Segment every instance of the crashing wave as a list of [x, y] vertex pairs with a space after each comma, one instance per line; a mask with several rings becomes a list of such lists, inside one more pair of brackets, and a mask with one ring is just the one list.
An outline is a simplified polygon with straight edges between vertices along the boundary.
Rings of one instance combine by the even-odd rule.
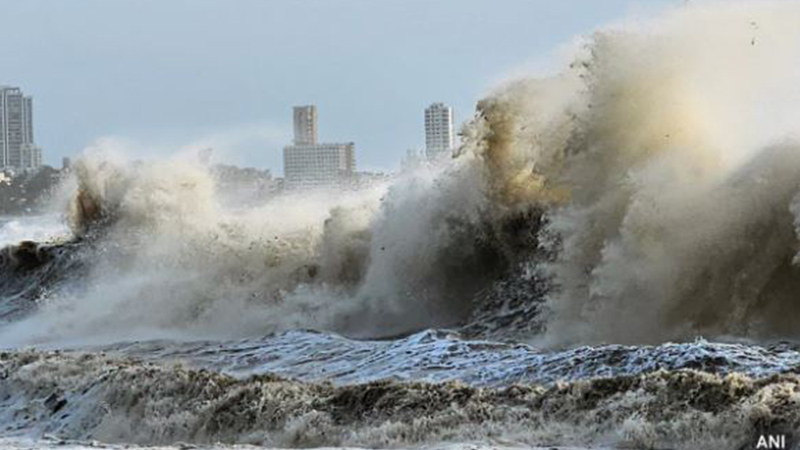
[[106, 153], [85, 155], [77, 164], [71, 214], [75, 236], [92, 236], [94, 250], [86, 259], [88, 275], [53, 294], [54, 300], [23, 321], [0, 331], [2, 341], [20, 344], [75, 339], [114, 341], [141, 337], [204, 338], [245, 337], [298, 328], [334, 331], [356, 337], [399, 336], [427, 328], [464, 326], [466, 334], [515, 338], [545, 335], [541, 342], [558, 345], [580, 342], [652, 343], [706, 336], [795, 337], [796, 293], [800, 285], [797, 267], [800, 177], [800, 146], [796, 139], [800, 99], [796, 93], [800, 9], [787, 1], [691, 5], [671, 11], [645, 27], [606, 29], [586, 39], [570, 65], [555, 77], [509, 81], [479, 102], [475, 117], [463, 129], [463, 145], [450, 161], [397, 177], [388, 184], [356, 192], [284, 195], [254, 209], [231, 211], [216, 197], [213, 177], [202, 167], [176, 159], [158, 162], [130, 162]]

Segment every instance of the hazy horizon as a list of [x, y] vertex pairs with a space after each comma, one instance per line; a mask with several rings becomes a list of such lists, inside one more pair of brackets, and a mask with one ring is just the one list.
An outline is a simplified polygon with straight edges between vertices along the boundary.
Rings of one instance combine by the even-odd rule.
[[392, 170], [408, 149], [423, 147], [422, 111], [431, 102], [444, 102], [453, 107], [458, 125], [472, 115], [475, 102], [493, 86], [514, 73], [547, 69], [562, 47], [569, 45], [574, 35], [585, 34], [622, 17], [634, 18], [680, 2], [673, 0], [641, 1], [627, 0], [558, 2], [511, 0], [499, 2], [481, 1], [363, 0], [251, 1], [224, 2], [219, 0], [127, 1], [85, 0], [66, 2], [0, 0], [0, 5], [13, 20], [0, 29], [0, 39], [7, 43], [0, 65], [0, 84], [17, 85], [34, 98], [36, 142], [43, 147], [45, 163], [58, 166], [63, 156], [73, 156], [97, 142], [111, 143], [136, 156], [146, 157], [198, 146], [214, 147], [216, 161], [265, 168], [281, 175], [281, 150], [291, 139], [291, 106], [312, 103], [319, 107], [321, 141], [355, 141], [359, 170]]

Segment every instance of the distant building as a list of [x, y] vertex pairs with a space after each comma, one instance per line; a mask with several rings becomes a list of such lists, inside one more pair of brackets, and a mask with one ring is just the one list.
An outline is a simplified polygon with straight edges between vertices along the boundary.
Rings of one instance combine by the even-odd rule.
[[442, 103], [434, 103], [425, 109], [425, 128], [426, 156], [430, 159], [436, 158], [444, 154], [449, 154], [454, 147], [453, 109]]
[[36, 169], [42, 166], [42, 152], [41, 148], [32, 143], [24, 143], [21, 147], [21, 160], [19, 168], [24, 169]]
[[294, 126], [294, 145], [300, 146], [303, 145], [315, 145], [318, 143], [317, 110], [315, 105], [307, 105], [305, 106], [297, 106], [293, 108]]
[[356, 169], [354, 143], [323, 143], [314, 145], [297, 145], [284, 147], [284, 167], [285, 185], [287, 189], [308, 188], [339, 187], [347, 186], [351, 181]]
[[18, 87], [0, 86], [0, 169], [10, 169], [14, 170], [35, 169], [42, 165], [42, 156], [41, 149], [34, 142], [32, 98], [24, 95]]
[[71, 158], [67, 157], [63, 157], [62, 160], [62, 170], [67, 170], [71, 169], [72, 163]]
[[317, 143], [317, 117], [316, 106], [294, 107], [294, 144], [284, 148], [284, 173], [285, 181], [284, 185], [286, 189], [300, 189], [344, 187], [352, 184], [356, 166], [354, 143]]

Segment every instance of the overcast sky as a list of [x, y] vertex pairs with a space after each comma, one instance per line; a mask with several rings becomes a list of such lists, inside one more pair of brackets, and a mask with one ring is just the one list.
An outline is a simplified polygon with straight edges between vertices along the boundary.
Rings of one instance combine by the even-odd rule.
[[175, 0], [0, 0], [3, 19], [0, 29], [0, 84], [17, 85], [34, 98], [36, 142], [43, 146], [46, 164], [60, 165], [61, 157], [75, 155], [97, 140], [116, 142], [138, 156], [172, 152], [193, 145], [214, 146], [218, 160], [282, 171], [281, 148], [291, 140], [291, 106], [312, 103], [318, 104], [321, 141], [355, 141], [359, 169], [393, 169], [408, 148], [421, 148], [424, 139], [422, 111], [430, 102], [441, 101], [454, 107], [458, 123], [471, 116], [476, 101], [490, 88], [513, 74], [544, 70], [553, 63], [559, 48], [601, 26], [648, 15], [678, 0]]

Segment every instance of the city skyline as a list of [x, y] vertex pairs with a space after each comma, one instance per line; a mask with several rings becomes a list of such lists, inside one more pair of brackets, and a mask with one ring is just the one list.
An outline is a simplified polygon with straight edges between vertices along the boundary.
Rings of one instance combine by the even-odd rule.
[[[636, 18], [682, 2], [615, 0], [599, 5], [579, 1], [556, 5], [541, 1], [506, 1], [501, 6], [485, 1], [454, 2], [388, 1], [376, 5], [355, 0], [280, 3], [240, 1], [235, 9], [220, 1], [174, 2], [102, 2], [86, 0], [65, 4], [42, 1], [1, 2], [4, 10], [16, 18], [0, 31], [8, 51], [0, 63], [1, 82], [22, 87], [37, 98], [37, 139], [51, 165], [99, 142], [113, 144], [140, 157], [158, 156], [191, 147], [214, 147], [218, 156], [236, 164], [267, 168], [280, 175], [282, 146], [292, 138], [292, 124], [285, 112], [290, 106], [315, 103], [328, 118], [321, 132], [334, 141], [354, 140], [359, 143], [360, 166], [372, 170], [395, 169], [407, 149], [425, 145], [419, 112], [432, 102], [446, 102], [459, 114], [455, 128], [472, 115], [475, 103], [500, 81], [516, 74], [547, 69], [576, 34], [587, 34], [621, 16]], [[36, 40], [21, 39], [32, 26], [38, 30]]]

